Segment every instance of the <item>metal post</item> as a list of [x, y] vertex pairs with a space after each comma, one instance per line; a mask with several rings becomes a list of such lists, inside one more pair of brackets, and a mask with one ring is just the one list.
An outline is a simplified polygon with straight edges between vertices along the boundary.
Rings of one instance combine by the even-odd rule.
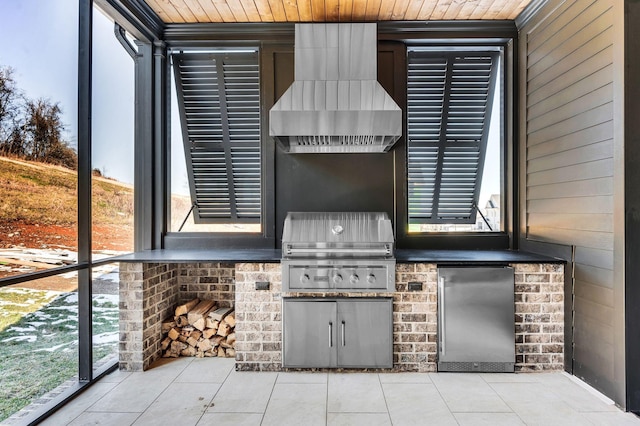
[[154, 96], [153, 100], [154, 118], [154, 169], [154, 200], [152, 246], [155, 250], [163, 248], [162, 238], [167, 231], [166, 211], [168, 197], [166, 187], [167, 177], [170, 173], [167, 160], [168, 144], [168, 136], [170, 132], [170, 117], [167, 112], [169, 85], [167, 62], [167, 49], [165, 43], [157, 40], [154, 44]]
[[79, 0], [78, 90], [78, 177], [77, 199], [78, 205], [78, 263], [87, 265], [78, 272], [78, 334], [79, 356], [79, 378], [80, 382], [92, 380], [92, 287], [90, 270], [91, 254], [91, 144], [92, 66], [92, 24], [93, 4], [92, 0]]
[[152, 44], [148, 42], [136, 41], [138, 55], [135, 61], [135, 140], [134, 205], [134, 248], [136, 252], [153, 248], [153, 236], [154, 180], [153, 171], [154, 167], [153, 126], [153, 65]]

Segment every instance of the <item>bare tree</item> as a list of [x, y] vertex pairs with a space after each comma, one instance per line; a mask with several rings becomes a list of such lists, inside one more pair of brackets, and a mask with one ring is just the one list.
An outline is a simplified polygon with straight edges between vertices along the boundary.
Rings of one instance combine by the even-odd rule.
[[25, 158], [27, 155], [26, 148], [24, 143], [25, 139], [24, 131], [23, 130], [23, 126], [18, 123], [14, 123], [13, 127], [10, 129], [9, 134], [4, 141], [0, 141], [0, 154], [10, 156], [21, 158]]
[[73, 169], [77, 169], [77, 154], [63, 138], [64, 126], [62, 122], [62, 110], [58, 103], [53, 103], [46, 99], [27, 100], [18, 88], [13, 77], [14, 70], [9, 67], [0, 67], [0, 154], [61, 165]]
[[19, 119], [22, 96], [13, 77], [14, 70], [10, 67], [0, 67], [0, 144], [2, 144], [12, 137], [16, 128], [16, 121]]
[[64, 126], [61, 119], [62, 111], [58, 103], [53, 103], [43, 98], [35, 100], [26, 100], [26, 117], [24, 126], [25, 140], [24, 146], [26, 146], [27, 158], [31, 160], [45, 162], [62, 165], [71, 168], [77, 168], [77, 156], [73, 150], [63, 138]]

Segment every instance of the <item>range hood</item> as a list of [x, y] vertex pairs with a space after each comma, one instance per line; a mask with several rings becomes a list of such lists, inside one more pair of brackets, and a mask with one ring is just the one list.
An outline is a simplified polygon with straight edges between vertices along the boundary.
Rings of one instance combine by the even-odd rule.
[[270, 125], [269, 134], [277, 140], [285, 151], [292, 153], [332, 153], [387, 152], [402, 134], [402, 111], [377, 80], [377, 29], [375, 23], [342, 23], [338, 24], [295, 24], [295, 71], [294, 82], [270, 110]]

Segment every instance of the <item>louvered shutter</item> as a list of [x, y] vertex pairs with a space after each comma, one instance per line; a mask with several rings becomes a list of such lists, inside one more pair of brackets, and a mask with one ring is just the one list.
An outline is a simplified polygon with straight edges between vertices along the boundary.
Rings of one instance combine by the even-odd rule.
[[172, 56], [189, 183], [195, 223], [259, 223], [261, 211], [260, 109], [258, 56], [256, 52], [222, 54], [188, 53], [176, 54]]
[[408, 204], [409, 224], [470, 224], [475, 223], [487, 142], [496, 76], [497, 54], [491, 52], [462, 54], [458, 51], [447, 54], [431, 52], [410, 51], [408, 58], [407, 120], [408, 128], [408, 177], [409, 197]]

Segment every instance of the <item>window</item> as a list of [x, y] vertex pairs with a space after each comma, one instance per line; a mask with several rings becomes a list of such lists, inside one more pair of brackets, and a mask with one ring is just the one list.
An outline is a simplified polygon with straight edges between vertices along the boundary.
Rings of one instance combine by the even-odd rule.
[[[134, 85], [135, 69], [134, 60], [114, 35], [114, 22], [96, 7], [94, 14], [92, 60], [92, 214], [92, 232], [91, 245], [93, 261], [119, 254], [130, 252], [134, 250], [134, 106]], [[123, 30], [122, 39], [133, 49], [134, 44]]]
[[[240, 232], [260, 232], [261, 215], [260, 95], [258, 52], [246, 52], [194, 53], [177, 53], [172, 55], [176, 94], [184, 153], [184, 175], [174, 173], [172, 180], [172, 231]], [[188, 183], [188, 195], [180, 192]], [[174, 153], [173, 162], [178, 160]]]
[[[135, 43], [132, 36], [128, 33], [99, 8], [94, 8], [92, 32], [92, 82], [91, 163], [91, 255], [94, 262], [119, 254], [134, 251], [134, 162], [135, 80], [136, 68], [133, 56]], [[92, 266], [90, 279], [91, 289], [91, 323], [92, 367], [95, 373], [106, 366], [117, 362], [119, 353], [119, 305], [120, 299], [119, 262]], [[131, 49], [124, 49], [125, 44]]]
[[35, 1], [2, 4], [3, 23], [0, 29], [0, 39], [12, 41], [3, 45], [0, 60], [0, 259], [0, 279], [49, 269], [56, 266], [75, 264], [78, 258], [77, 145], [76, 121], [78, 106], [77, 75], [78, 35], [77, 28], [78, 4], [64, 0], [42, 3]]
[[499, 209], [501, 173], [500, 151], [500, 119], [496, 100], [501, 98], [496, 93], [500, 85], [496, 84], [499, 65], [499, 52], [452, 52], [410, 50], [408, 54], [407, 106], [408, 146], [408, 214], [409, 232], [484, 231], [500, 231], [499, 220], [490, 221], [486, 213], [490, 204], [492, 217], [496, 215], [496, 203]]

